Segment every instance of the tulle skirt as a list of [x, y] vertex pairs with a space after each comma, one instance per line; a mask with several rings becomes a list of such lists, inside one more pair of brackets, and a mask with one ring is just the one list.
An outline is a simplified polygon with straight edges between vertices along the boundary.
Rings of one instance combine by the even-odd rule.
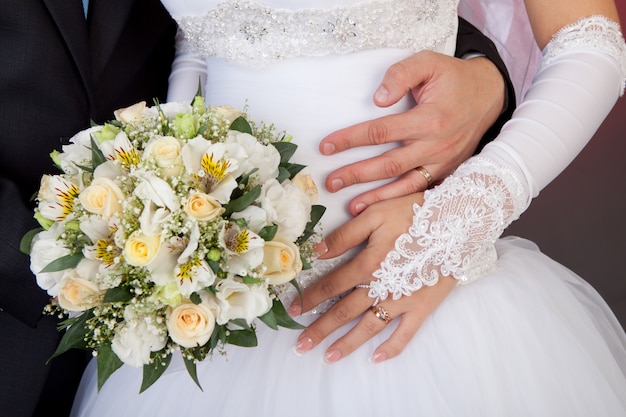
[[166, 373], [148, 390], [139, 395], [143, 370], [125, 366], [115, 372], [98, 394], [95, 360], [86, 370], [74, 404], [72, 416], [187, 416], [288, 416], [309, 417], [356, 416], [466, 416], [487, 417], [626, 416], [626, 335], [609, 308], [593, 288], [569, 270], [540, 253], [533, 243], [519, 238], [505, 238], [497, 242], [499, 269], [473, 283], [457, 287], [428, 319], [403, 353], [394, 359], [374, 365], [369, 360], [373, 350], [390, 335], [396, 325], [393, 321], [383, 332], [351, 355], [332, 365], [323, 365], [322, 358], [328, 345], [353, 324], [338, 331], [314, 350], [299, 357], [292, 350], [299, 332], [286, 329], [274, 330], [258, 325], [259, 346], [254, 348], [228, 347], [227, 357], [217, 354], [198, 365], [198, 375], [203, 391], [199, 389], [188, 374], [180, 357], [175, 355]]

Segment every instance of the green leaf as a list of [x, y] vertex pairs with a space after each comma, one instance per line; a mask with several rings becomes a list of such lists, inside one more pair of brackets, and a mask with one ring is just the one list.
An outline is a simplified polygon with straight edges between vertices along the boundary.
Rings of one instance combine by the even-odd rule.
[[97, 372], [98, 392], [100, 390], [108, 378], [118, 369], [124, 364], [113, 351], [110, 345], [104, 345], [99, 347], [97, 353]]
[[291, 178], [291, 174], [288, 169], [283, 166], [279, 166], [279, 172], [276, 179], [279, 183], [285, 182], [284, 181]]
[[202, 300], [199, 294], [195, 292], [193, 292], [190, 296], [190, 300], [193, 304], [197, 305], [201, 303], [202, 301]]
[[102, 152], [98, 146], [93, 136], [90, 137], [91, 144], [92, 162], [92, 163], [94, 171], [96, 167], [105, 162], [106, 162], [106, 159]]
[[276, 318], [277, 325], [282, 327], [299, 330], [306, 328], [303, 325], [293, 320], [286, 310], [284, 306], [280, 300], [275, 299], [271, 310], [274, 314]]
[[258, 343], [255, 331], [252, 329], [245, 329], [241, 330], [230, 330], [227, 339], [227, 343], [238, 346], [245, 347], [255, 347]]
[[233, 319], [229, 321], [229, 323], [235, 325], [244, 329], [251, 329], [251, 326], [247, 323], [245, 319]]
[[86, 172], [92, 173], [94, 172], [94, 168], [78, 164], [74, 163], [75, 166]]
[[287, 163], [293, 155], [297, 149], [297, 145], [293, 143], [289, 142], [282, 141], [280, 142], [274, 142], [272, 143], [279, 153], [281, 157], [280, 163]]
[[238, 184], [245, 186], [247, 186], [249, 182], [251, 176], [259, 170], [259, 168], [253, 168], [252, 170], [242, 175], [237, 181]]
[[243, 133], [247, 133], [251, 135], [253, 134], [252, 128], [248, 122], [243, 116], [238, 116], [232, 123], [229, 129], [231, 130], [238, 131]]
[[246, 193], [237, 199], [231, 200], [228, 204], [224, 206], [226, 211], [226, 217], [234, 212], [239, 212], [243, 210], [250, 205], [260, 196], [261, 192], [261, 186], [257, 185], [251, 189]]
[[92, 310], [90, 309], [77, 316], [66, 329], [57, 348], [53, 354], [48, 360], [48, 361], [73, 348], [86, 349], [86, 344], [85, 339], [90, 331], [87, 326], [87, 320], [94, 316]]
[[158, 352], [152, 352], [151, 357], [152, 362], [143, 366], [143, 378], [140, 393], [144, 392], [147, 389], [158, 380], [158, 378], [162, 375], [169, 365], [171, 360], [171, 353], [169, 353], [163, 358], [163, 350]]
[[219, 334], [220, 336], [220, 329], [224, 326], [215, 326], [215, 327], [211, 336], [208, 343], [209, 349], [210, 350], [212, 351], [217, 345], [220, 339]]
[[193, 380], [200, 389], [202, 391], [204, 390], [203, 389], [199, 382], [197, 375], [196, 362], [192, 359], [190, 359], [185, 356], [183, 356], [184, 363], [187, 370], [189, 374]]
[[66, 255], [55, 260], [51, 262], [42, 269], [40, 273], [61, 271], [67, 269], [75, 267], [84, 257], [82, 254]]
[[273, 311], [273, 309], [270, 309], [267, 313], [261, 316], [259, 316], [259, 319], [269, 327], [274, 330], [278, 330], [278, 326], [276, 317]]
[[301, 171], [306, 167], [305, 165], [289, 163], [285, 163], [283, 166], [289, 173], [290, 174], [289, 179], [293, 178]]
[[245, 275], [247, 276], [242, 277], [242, 282], [245, 284], [249, 285], [253, 285], [260, 284], [264, 282], [264, 280], [251, 277], [252, 276]]
[[211, 268], [213, 272], [217, 274], [220, 269], [220, 265], [217, 261], [209, 259], [207, 262]]
[[44, 229], [40, 227], [31, 230], [26, 233], [22, 238], [20, 242], [20, 251], [25, 254], [29, 255], [32, 241], [35, 235], [44, 230]]
[[103, 302], [126, 302], [130, 301], [133, 297], [133, 295], [128, 286], [117, 286], [119, 287], [108, 289], [106, 292], [104, 297]]
[[270, 225], [263, 227], [258, 233], [261, 238], [266, 241], [270, 241], [273, 240], [276, 234], [278, 229], [278, 225]]
[[305, 230], [301, 236], [297, 239], [296, 243], [301, 244], [307, 241], [310, 236], [314, 234], [314, 229], [317, 224], [325, 212], [326, 207], [321, 205], [313, 205], [311, 209], [311, 213], [310, 215], [311, 219], [305, 227]]

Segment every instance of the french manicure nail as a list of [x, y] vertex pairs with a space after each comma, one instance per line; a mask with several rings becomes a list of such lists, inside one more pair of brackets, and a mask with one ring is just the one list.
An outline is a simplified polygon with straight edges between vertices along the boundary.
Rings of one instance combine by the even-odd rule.
[[302, 312], [301, 309], [301, 305], [299, 300], [295, 300], [289, 307], [288, 310], [287, 310], [290, 316], [295, 317], [300, 316]]
[[301, 355], [307, 352], [312, 349], [313, 345], [313, 342], [311, 338], [307, 336], [300, 336], [300, 337], [297, 341], [296, 345], [294, 347], [294, 351], [297, 355]]
[[321, 256], [327, 253], [329, 249], [328, 246], [324, 240], [321, 240], [315, 247], [315, 253], [319, 256]]
[[331, 349], [326, 352], [323, 362], [327, 365], [331, 364], [338, 361], [342, 357], [341, 352], [337, 349]]

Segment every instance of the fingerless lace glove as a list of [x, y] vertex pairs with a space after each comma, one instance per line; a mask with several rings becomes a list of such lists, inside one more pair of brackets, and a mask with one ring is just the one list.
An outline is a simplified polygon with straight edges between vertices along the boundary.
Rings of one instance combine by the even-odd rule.
[[573, 160], [591, 138], [624, 90], [626, 67], [626, 47], [618, 24], [600, 16], [591, 16], [558, 31], [543, 52], [542, 66], [522, 103], [496, 139], [485, 147], [479, 155], [468, 160], [438, 187], [425, 193], [425, 200], [422, 206], [415, 205], [413, 224], [408, 231], [397, 239], [394, 250], [388, 253], [370, 284], [369, 296], [377, 300], [384, 300], [391, 294], [393, 300], [408, 295], [426, 285], [435, 285], [440, 277], [450, 275], [462, 282], [468, 282], [483, 274], [495, 261], [494, 243], [508, 225], [528, 207], [529, 202]]

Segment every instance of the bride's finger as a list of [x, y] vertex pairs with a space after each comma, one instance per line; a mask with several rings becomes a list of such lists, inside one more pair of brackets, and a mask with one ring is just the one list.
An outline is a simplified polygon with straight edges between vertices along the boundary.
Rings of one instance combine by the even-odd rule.
[[[372, 273], [376, 267], [376, 258], [372, 256], [371, 251], [365, 249], [353, 259], [344, 265], [338, 267], [322, 277], [302, 292], [302, 296], [294, 301], [289, 307], [288, 312], [293, 316], [297, 316], [312, 309], [316, 306], [325, 301], [344, 293], [358, 285], [368, 283], [372, 278]], [[374, 302], [370, 299], [369, 303]]]
[[456, 280], [450, 277], [442, 277], [438, 283], [431, 287], [426, 287], [421, 289], [409, 297], [402, 297], [400, 301], [411, 304], [403, 307], [409, 310], [402, 315], [398, 326], [394, 331], [391, 336], [374, 351], [372, 357], [372, 362], [379, 363], [397, 356], [403, 351], [417, 333], [424, 322], [450, 293], [456, 285]]
[[353, 218], [346, 223], [335, 229], [330, 233], [317, 245], [316, 250], [320, 259], [328, 259], [336, 257], [343, 254], [349, 250], [358, 246], [367, 241], [372, 233], [377, 229], [378, 223], [377, 219], [370, 213], [365, 212], [360, 215]]
[[[304, 330], [300, 335], [297, 340], [295, 348], [296, 353], [302, 354], [312, 349], [337, 329], [359, 316], [366, 309], [371, 305], [372, 300], [367, 297], [365, 289], [350, 293], [332, 306], [327, 312], [322, 315]], [[363, 292], [365, 296], [359, 295], [358, 292]]]
[[398, 304], [384, 302], [373, 307], [369, 307], [357, 324], [328, 348], [324, 356], [324, 363], [329, 364], [335, 362], [349, 355], [370, 339], [381, 332], [401, 311], [397, 309]]

